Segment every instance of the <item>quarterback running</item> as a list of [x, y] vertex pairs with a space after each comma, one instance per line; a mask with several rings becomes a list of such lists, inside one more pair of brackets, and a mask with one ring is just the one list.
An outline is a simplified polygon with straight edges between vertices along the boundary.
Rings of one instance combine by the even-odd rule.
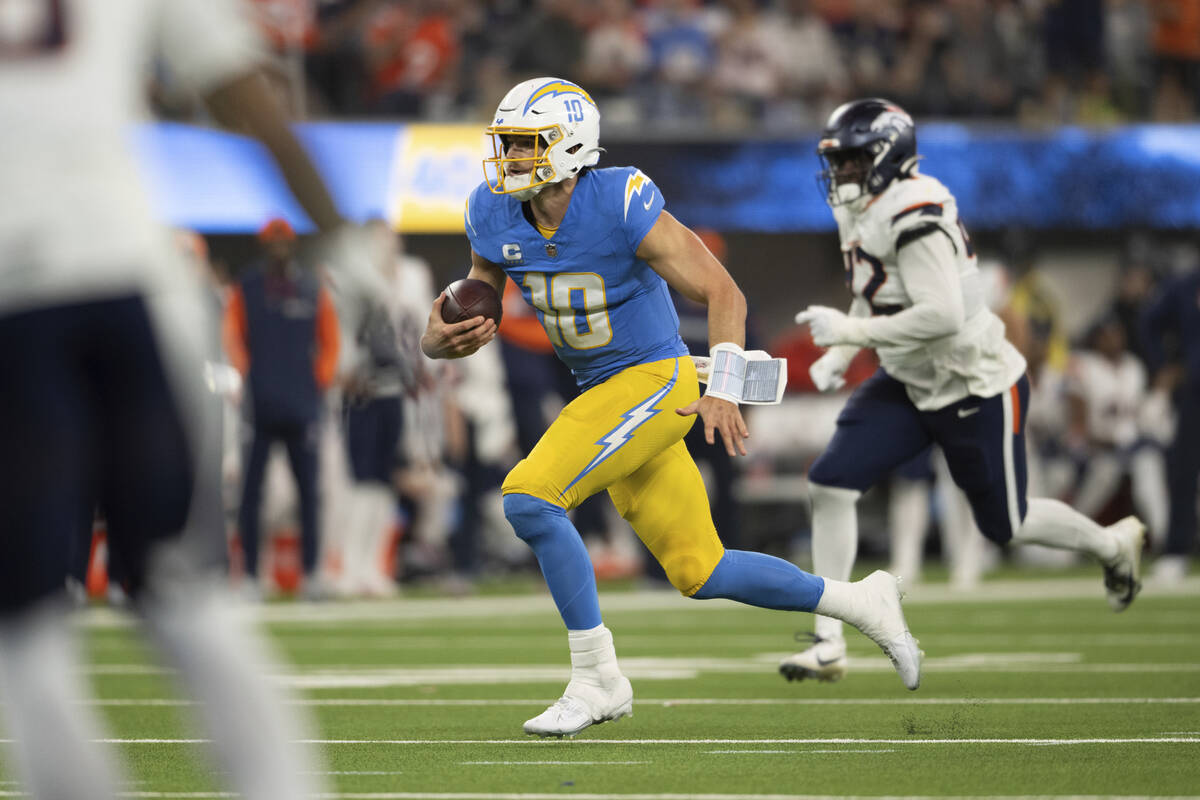
[[[884, 99], [862, 99], [838, 107], [829, 118], [818, 145], [827, 200], [837, 222], [848, 285], [853, 297], [849, 313], [814, 305], [796, 315], [796, 322], [809, 325], [815, 344], [830, 349], [809, 368], [816, 387], [824, 392], [844, 386], [843, 374], [859, 348], [875, 348], [881, 365], [877, 373], [855, 390], [840, 415], [834, 437], [810, 470], [814, 570], [840, 580], [848, 580], [857, 549], [856, 501], [864, 491], [933, 442], [941, 447], [955, 481], [967, 496], [980, 531], [995, 543], [1033, 543], [1089, 554], [1102, 564], [1109, 605], [1117, 612], [1127, 607], [1140, 589], [1139, 564], [1145, 527], [1131, 516], [1105, 529], [1058, 500], [1026, 498], [1025, 420], [1029, 394], [1025, 360], [1005, 336], [1004, 323], [987, 308], [970, 238], [958, 214], [955, 198], [942, 183], [919, 172], [914, 122], [905, 111]], [[790, 679], [838, 680], [846, 673], [846, 650], [841, 621], [817, 615], [813, 646], [781, 662], [780, 673]]]
[[[728, 454], [745, 453], [746, 428], [738, 402], [777, 402], [783, 387], [783, 363], [743, 349], [746, 308], [742, 291], [697, 237], [667, 212], [661, 190], [642, 172], [632, 167], [599, 168], [599, 112], [591, 97], [578, 85], [550, 77], [519, 83], [501, 101], [488, 131], [496, 153], [484, 162], [485, 180], [469, 195], [464, 226], [471, 245], [471, 278], [487, 281], [501, 294], [507, 277], [514, 281], [543, 324], [559, 358], [571, 368], [583, 393], [562, 411], [530, 453], [508, 475], [502, 486], [504, 509], [518, 536], [531, 545], [568, 632], [572, 676], [560, 700], [524, 724], [525, 732], [543, 736], [573, 735], [591, 725], [631, 714], [634, 692], [619, 668], [612, 637], [601, 618], [592, 563], [566, 512], [604, 489], [683, 595], [699, 599], [727, 598], [762, 607], [818, 612], [852, 623], [884, 648], [908, 689], [918, 688], [921, 654], [903, 619], [896, 579], [882, 571], [854, 584], [816, 577], [783, 560], [758, 553], [723, 549], [712, 521], [705, 486], [682, 438], [699, 414], [711, 445], [718, 433]], [[421, 347], [432, 358], [468, 356], [494, 338], [496, 324], [483, 316], [447, 325], [440, 315], [444, 294], [435, 301]], [[681, 340], [668, 286], [707, 306], [711, 357], [693, 360]], [[697, 363], [709, 371], [706, 394], [700, 396]]]

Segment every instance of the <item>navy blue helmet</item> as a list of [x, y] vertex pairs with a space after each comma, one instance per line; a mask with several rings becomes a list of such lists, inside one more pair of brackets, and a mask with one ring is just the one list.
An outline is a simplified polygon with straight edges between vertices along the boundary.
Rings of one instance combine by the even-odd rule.
[[899, 106], [884, 99], [870, 98], [848, 102], [834, 110], [827, 122], [816, 150], [824, 167], [818, 178], [830, 205], [835, 206], [853, 202], [862, 197], [880, 194], [893, 180], [910, 174], [917, 162], [915, 127], [911, 117]]

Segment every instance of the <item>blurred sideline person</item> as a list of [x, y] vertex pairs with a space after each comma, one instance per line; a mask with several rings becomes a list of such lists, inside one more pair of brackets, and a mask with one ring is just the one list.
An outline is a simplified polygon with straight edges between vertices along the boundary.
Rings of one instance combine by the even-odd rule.
[[[767, 608], [828, 613], [856, 624], [888, 654], [908, 689], [919, 686], [920, 653], [904, 622], [896, 579], [881, 571], [856, 584], [822, 580], [777, 557], [723, 548], [712, 521], [705, 486], [682, 440], [699, 414], [710, 446], [718, 434], [728, 454], [744, 454], [747, 431], [738, 406], [743, 401], [779, 402], [783, 364], [763, 360], [765, 391], [746, 397], [756, 386], [731, 374], [756, 362], [743, 349], [746, 307], [740, 288], [694, 234], [664, 210], [663, 194], [645, 174], [633, 167], [599, 168], [599, 111], [585, 89], [558, 78], [536, 78], [514, 86], [501, 101], [488, 129], [496, 156], [485, 160], [485, 181], [470, 194], [464, 216], [472, 263], [469, 277], [489, 282], [499, 294], [510, 276], [538, 314], [560, 358], [572, 368], [582, 393], [567, 405], [526, 458], [509, 473], [502, 487], [505, 511], [518, 536], [532, 547], [568, 632], [572, 676], [560, 700], [524, 724], [525, 732], [542, 736], [574, 735], [590, 725], [631, 715], [634, 692], [618, 666], [612, 634], [602, 623], [592, 563], [566, 511], [604, 489], [683, 595], [698, 599], [727, 598]], [[433, 303], [421, 347], [432, 358], [460, 358], [476, 352], [496, 336], [496, 323], [481, 316], [447, 325], [441, 318], [444, 294]], [[699, 396], [697, 367], [680, 338], [669, 287], [708, 306], [711, 375], [705, 396]]]
[[[831, 114], [817, 147], [825, 166], [826, 198], [837, 222], [852, 300], [850, 313], [815, 305], [797, 314], [796, 322], [809, 325], [815, 343], [831, 349], [810, 368], [817, 387], [838, 389], [843, 371], [861, 347], [875, 348], [882, 368], [854, 392], [841, 413], [833, 439], [808, 473], [812, 506], [814, 570], [843, 580], [849, 577], [857, 552], [857, 499], [896, 467], [934, 442], [939, 445], [957, 484], [968, 495], [980, 532], [999, 544], [1033, 542], [1090, 555], [1102, 563], [1109, 604], [1114, 611], [1126, 609], [1140, 589], [1139, 570], [1145, 527], [1133, 516], [1105, 529], [1059, 501], [1043, 498], [1027, 499], [1024, 427], [1029, 391], [1025, 360], [1005, 336], [1004, 323], [987, 307], [972, 245], [950, 192], [936, 179], [919, 174], [915, 128], [911, 117], [898, 106], [877, 98], [847, 102]], [[779, 671], [790, 679], [837, 680], [846, 673], [846, 652], [841, 621], [818, 615], [813, 646], [782, 661]]]
[[1174, 439], [1167, 452], [1168, 485], [1170, 506], [1168, 530], [1163, 552], [1154, 567], [1154, 579], [1170, 582], [1181, 580], [1187, 573], [1197, 544], [1197, 482], [1200, 477], [1200, 300], [1200, 266], [1192, 266], [1189, 270], [1164, 282], [1153, 299], [1143, 311], [1141, 320], [1142, 344], [1146, 351], [1149, 371], [1156, 389], [1171, 393], [1177, 417]]
[[218, 435], [203, 384], [203, 338], [216, 321], [205, 318], [196, 282], [174, 251], [167, 230], [155, 224], [128, 142], [129, 127], [144, 116], [143, 83], [149, 58], [161, 54], [180, 81], [205, 96], [216, 118], [254, 136], [268, 148], [300, 202], [344, 263], [356, 253], [356, 232], [345, 227], [320, 178], [267, 90], [258, 68], [260, 52], [254, 29], [234, 0], [58, 0], [24, 5], [25, 14], [7, 17], [0, 45], [1, 142], [0, 279], [0, 416], [10, 421], [0, 434], [0, 693], [7, 730], [15, 742], [15, 768], [33, 796], [58, 800], [104, 800], [118, 796], [118, 780], [80, 681], [80, 663], [63, 612], [65, 561], [82, 509], [92, 500], [106, 509], [111, 544], [127, 566], [133, 611], [195, 699], [227, 783], [242, 797], [263, 800], [302, 798], [324, 790], [300, 741], [307, 735], [261, 669], [272, 664], [264, 642], [245, 629], [215, 577], [197, 568], [193, 542], [221, 536], [206, 519], [211, 493], [194, 490], [198, 442]]
[[1166, 532], [1169, 508], [1165, 463], [1160, 445], [1148, 435], [1151, 427], [1144, 424], [1147, 411], [1160, 418], [1170, 416], [1169, 405], [1161, 395], [1156, 403], [1148, 389], [1146, 370], [1136, 356], [1128, 350], [1124, 327], [1117, 315], [1109, 314], [1094, 324], [1088, 336], [1087, 347], [1073, 356], [1069, 371], [1067, 387], [1070, 419], [1069, 441], [1074, 443], [1083, 465], [1073, 504], [1082, 513], [1096, 519], [1112, 501], [1125, 477], [1130, 479], [1135, 509], [1146, 520], [1150, 539], [1156, 552], [1161, 552]]
[[[411, 297], [404, 284], [404, 264], [397, 236], [384, 220], [374, 220], [366, 225], [371, 234], [372, 254], [386, 293], [358, 315], [358, 329], [347, 332], [349, 369], [343, 380], [343, 411], [346, 454], [352, 480], [345, 499], [345, 515], [341, 543], [341, 571], [337, 592], [347, 596], [391, 596], [397, 591], [393, 575], [385, 566], [385, 557], [397, 516], [396, 473], [404, 465], [401, 456], [404, 396], [415, 393], [423, 356], [415, 348], [416, 336], [404, 337], [402, 331], [415, 324], [405, 302]], [[413, 348], [402, 348], [402, 338], [412, 338]]]
[[295, 256], [296, 233], [284, 219], [270, 219], [257, 234], [264, 255], [240, 274], [230, 293], [224, 317], [224, 339], [232, 363], [244, 377], [246, 390], [242, 408], [251, 433], [244, 464], [238, 528], [244, 556], [245, 577], [250, 590], [257, 588], [263, 479], [272, 447], [277, 442], [284, 443], [299, 498], [301, 558], [304, 580], [301, 591], [312, 598], [321, 591], [316, 571], [320, 546], [318, 482], [320, 431], [325, 393], [334, 379], [340, 343], [337, 317], [330, 294], [317, 274], [301, 267]]

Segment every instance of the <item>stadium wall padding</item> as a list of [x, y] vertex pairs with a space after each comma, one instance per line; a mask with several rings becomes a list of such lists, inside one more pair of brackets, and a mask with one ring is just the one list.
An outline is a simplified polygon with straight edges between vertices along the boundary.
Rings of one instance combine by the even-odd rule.
[[[972, 229], [993, 230], [1016, 225], [1042, 229], [1200, 228], [1200, 125], [1145, 125], [1100, 129], [1062, 128], [1047, 132], [932, 122], [917, 129], [923, 170], [941, 179], [958, 197], [961, 215]], [[812, 233], [833, 230], [833, 219], [817, 188], [816, 133], [784, 141], [713, 140], [667, 141], [606, 140], [602, 165], [635, 164], [653, 178], [666, 198], [668, 209], [688, 225], [743, 232]], [[407, 233], [454, 233], [462, 231], [461, 207], [467, 194], [481, 179], [485, 143], [479, 126], [340, 122], [300, 123], [297, 129], [347, 217], [359, 220], [382, 216]], [[156, 203], [166, 222], [208, 233], [250, 233], [271, 216], [283, 215], [303, 229], [310, 227], [261, 147], [237, 135], [165, 122], [138, 129], [135, 144]]]

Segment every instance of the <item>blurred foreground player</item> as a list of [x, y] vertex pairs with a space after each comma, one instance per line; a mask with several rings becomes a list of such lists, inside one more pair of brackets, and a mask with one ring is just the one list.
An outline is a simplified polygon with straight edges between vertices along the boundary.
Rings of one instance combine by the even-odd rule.
[[[746, 427], [738, 403], [780, 401], [783, 363], [743, 351], [747, 304], [733, 279], [696, 236], [666, 211], [661, 192], [645, 174], [633, 167], [599, 168], [599, 110], [584, 89], [567, 81], [543, 77], [518, 84], [501, 100], [489, 132], [497, 152], [484, 162], [487, 179], [469, 197], [464, 220], [473, 259], [469, 277], [487, 281], [500, 292], [510, 276], [542, 322], [559, 358], [571, 367], [582, 393], [566, 406], [525, 459], [510, 471], [502, 487], [505, 514], [519, 536], [532, 547], [567, 630], [572, 676], [559, 701], [523, 725], [527, 733], [545, 736], [574, 735], [590, 725], [632, 714], [633, 689], [618, 667], [612, 634], [602, 623], [593, 569], [587, 550], [566, 513], [592, 494], [605, 490], [680, 592], [695, 599], [726, 598], [762, 607], [831, 614], [860, 628], [887, 652], [909, 690], [919, 684], [920, 652], [904, 621], [895, 578], [881, 571], [856, 584], [822, 580], [781, 559], [759, 553], [724, 549], [712, 521], [704, 482], [682, 439], [699, 414], [709, 446], [719, 434], [728, 455], [745, 454]], [[421, 346], [431, 358], [457, 358], [473, 354], [495, 336], [496, 324], [483, 316], [447, 325], [441, 318], [444, 293], [435, 301]], [[683, 343], [668, 286], [707, 306], [711, 359], [707, 393], [699, 396], [697, 367]]]
[[214, 321], [206, 318], [196, 281], [179, 258], [166, 231], [155, 225], [127, 143], [131, 124], [144, 116], [142, 81], [148, 60], [160, 54], [179, 80], [204, 94], [215, 116], [257, 137], [270, 150], [304, 208], [322, 230], [333, 232], [342, 254], [354, 254], [354, 241], [258, 72], [256, 36], [236, 0], [29, 0], [0, 27], [0, 197], [0, 420], [0, 694], [19, 772], [36, 798], [103, 800], [117, 796], [117, 783], [78, 682], [80, 671], [61, 605], [67, 554], [81, 508], [94, 501], [107, 510], [110, 545], [127, 566], [133, 609], [194, 697], [230, 786], [243, 797], [272, 800], [304, 797], [320, 789], [296, 740], [304, 735], [263, 674], [264, 644], [244, 630], [216, 584], [196, 566], [193, 550], [224, 531], [203, 526], [195, 505], [217, 501], [214, 492], [193, 493], [197, 441], [220, 433], [207, 429], [201, 355]]
[[[933, 442], [940, 446], [955, 482], [966, 494], [981, 532], [995, 543], [1034, 543], [1088, 554], [1102, 563], [1109, 605], [1117, 612], [1127, 608], [1140, 588], [1139, 565], [1145, 529], [1133, 516], [1105, 529], [1058, 500], [1026, 498], [1026, 458], [1024, 430], [1029, 394], [1025, 360], [1005, 336], [1005, 324], [987, 308], [974, 252], [952, 195], [938, 180], [918, 173], [915, 128], [909, 114], [885, 100], [868, 99], [849, 102], [832, 112], [817, 149], [825, 164], [826, 197], [837, 222], [852, 300], [850, 313], [812, 305], [795, 319], [809, 325], [815, 343], [830, 350], [809, 368], [815, 384], [822, 391], [840, 388], [847, 365], [863, 346], [875, 349], [882, 365], [878, 372], [855, 390], [840, 415], [834, 437], [810, 470], [814, 570], [842, 580], [849, 578], [857, 547], [856, 501], [863, 492]], [[814, 646], [783, 661], [779, 670], [790, 679], [809, 677], [835, 681], [846, 672], [846, 652], [840, 620], [817, 616]]]

